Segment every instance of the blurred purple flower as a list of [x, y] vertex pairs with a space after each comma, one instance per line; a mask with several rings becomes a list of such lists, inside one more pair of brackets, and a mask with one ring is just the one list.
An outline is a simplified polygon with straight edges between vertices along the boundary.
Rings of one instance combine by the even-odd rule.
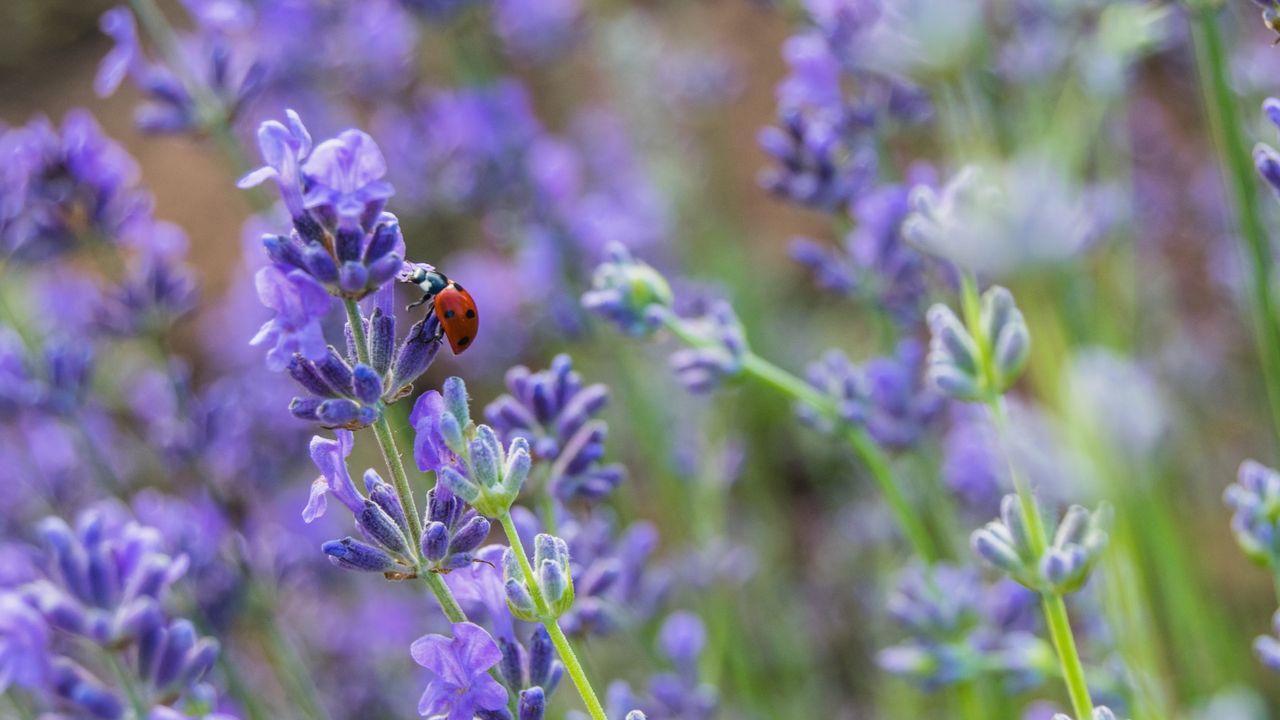
[[42, 685], [49, 672], [50, 648], [50, 632], [42, 616], [15, 592], [3, 591], [0, 595], [0, 693], [6, 692], [11, 686], [30, 688]]
[[0, 171], [0, 252], [32, 263], [67, 252], [82, 243], [115, 243], [134, 226], [150, 222], [151, 196], [137, 188], [138, 167], [122, 147], [105, 135], [90, 113], [77, 108], [66, 115], [60, 132], [45, 117], [37, 117], [24, 127], [0, 129], [0, 156], [5, 157], [5, 166]]
[[543, 0], [539, 2], [528, 2], [524, 0], [494, 0], [493, 17], [495, 31], [512, 54], [531, 58], [535, 60], [547, 60], [567, 52], [581, 33], [583, 17], [583, 8], [581, 0]]

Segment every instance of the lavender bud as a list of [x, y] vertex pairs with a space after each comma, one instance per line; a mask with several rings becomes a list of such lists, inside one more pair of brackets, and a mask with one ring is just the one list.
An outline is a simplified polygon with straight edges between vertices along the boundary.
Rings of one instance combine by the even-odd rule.
[[450, 553], [470, 553], [480, 546], [487, 537], [490, 529], [490, 522], [482, 516], [475, 516], [459, 529], [455, 533], [447, 548]]
[[316, 364], [317, 369], [328, 385], [338, 392], [345, 394], [352, 394], [354, 379], [353, 372], [350, 366], [343, 360], [334, 347], [329, 346], [326, 356]]
[[544, 626], [539, 625], [534, 630], [530, 639], [528, 666], [529, 676], [528, 681], [530, 685], [548, 688], [554, 659], [554, 647]]
[[197, 637], [194, 627], [188, 620], [177, 620], [167, 628], [164, 651], [159, 658], [154, 671], [153, 681], [156, 687], [161, 688], [166, 687], [178, 679], [184, 668], [184, 662], [189, 651], [194, 647]]
[[321, 246], [317, 244], [310, 244], [303, 252], [303, 259], [307, 272], [322, 284], [328, 285], [337, 282], [339, 278], [339, 272], [338, 267], [331, 255]]
[[[380, 308], [375, 308], [369, 321], [369, 339], [370, 361], [373, 368], [381, 378], [390, 371], [394, 349], [396, 321], [394, 315], [384, 314]], [[394, 391], [399, 386], [393, 386]]]
[[387, 513], [401, 530], [407, 532], [408, 524], [406, 514], [394, 489], [391, 485], [382, 480], [375, 470], [371, 468], [365, 471], [364, 480], [369, 500], [375, 503]]
[[456, 421], [459, 427], [464, 428], [472, 423], [469, 408], [469, 398], [465, 382], [459, 377], [450, 377], [443, 382], [442, 393], [446, 410]]
[[438, 481], [453, 494], [465, 501], [474, 505], [481, 498], [481, 489], [478, 485], [459, 473], [451, 467], [445, 466], [438, 471]]
[[405, 556], [409, 555], [409, 544], [403, 533], [391, 516], [386, 513], [381, 507], [370, 500], [365, 500], [363, 509], [357, 517], [357, 522], [361, 529], [373, 540], [390, 552]]
[[532, 687], [521, 692], [519, 696], [518, 715], [519, 720], [543, 720], [545, 712], [545, 695], [543, 689], [539, 687]]
[[496, 440], [491, 429], [487, 425], [483, 425], [478, 428], [477, 438], [469, 443], [472, 474], [472, 480], [480, 484], [482, 488], [491, 489], [498, 487], [500, 482], [499, 471], [499, 458], [497, 454], [501, 452], [500, 446], [495, 454], [494, 448]]
[[392, 370], [392, 387], [394, 392], [410, 384], [429, 368], [439, 351], [441, 344], [439, 321], [432, 313], [411, 328], [405, 340], [398, 351]]
[[533, 599], [526, 586], [513, 579], [507, 579], [505, 583], [505, 590], [510, 610], [517, 618], [530, 621], [536, 620], [538, 614]]
[[1030, 334], [1022, 314], [1016, 306], [1012, 294], [1003, 287], [993, 286], [983, 294], [980, 322], [988, 344], [993, 356], [990, 380], [993, 384], [990, 390], [995, 393], [1002, 393], [1014, 383], [1025, 367], [1029, 354], [1031, 341]]
[[373, 368], [363, 364], [358, 364], [353, 371], [353, 384], [355, 397], [366, 405], [372, 405], [378, 402], [382, 395], [383, 391], [381, 376]]
[[539, 582], [547, 602], [554, 606], [560, 602], [568, 588], [562, 568], [548, 559], [541, 564], [539, 575]]
[[361, 296], [368, 282], [368, 269], [357, 261], [348, 261], [343, 263], [339, 271], [338, 286], [345, 293], [352, 296]]
[[424, 530], [422, 538], [422, 551], [427, 560], [433, 563], [437, 563], [445, 559], [449, 552], [449, 533], [447, 528], [442, 522], [430, 522]]
[[384, 551], [350, 537], [327, 542], [322, 545], [322, 551], [329, 556], [334, 565], [344, 569], [372, 572], [387, 572], [397, 569], [398, 565], [392, 557]]
[[502, 654], [502, 658], [499, 665], [499, 671], [509, 688], [517, 689], [526, 686], [521, 658], [521, 648], [517, 643], [505, 638], [498, 638], [498, 643]]
[[320, 397], [333, 397], [339, 394], [341, 390], [332, 386], [321, 374], [316, 365], [299, 354], [295, 354], [287, 368], [291, 377], [310, 393]]
[[592, 289], [582, 296], [582, 303], [585, 308], [611, 321], [625, 333], [635, 336], [651, 335], [661, 324], [661, 314], [653, 311], [664, 311], [672, 305], [673, 297], [670, 287], [663, 276], [648, 265], [633, 258], [624, 246], [614, 243], [606, 250], [609, 259], [597, 267], [593, 275]]
[[976, 400], [982, 398], [983, 384], [979, 369], [979, 356], [977, 344], [951, 309], [940, 303], [929, 308], [927, 319], [931, 334], [927, 371], [929, 379], [942, 393], [961, 400]]

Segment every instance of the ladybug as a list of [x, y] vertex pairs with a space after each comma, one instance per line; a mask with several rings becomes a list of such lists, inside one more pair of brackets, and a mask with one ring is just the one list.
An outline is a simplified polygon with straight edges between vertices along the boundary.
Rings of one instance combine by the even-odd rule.
[[477, 307], [471, 295], [459, 284], [442, 273], [418, 268], [408, 277], [408, 281], [418, 285], [424, 292], [423, 298], [407, 307], [411, 309], [430, 302], [455, 355], [460, 354], [470, 347], [478, 333], [479, 323]]

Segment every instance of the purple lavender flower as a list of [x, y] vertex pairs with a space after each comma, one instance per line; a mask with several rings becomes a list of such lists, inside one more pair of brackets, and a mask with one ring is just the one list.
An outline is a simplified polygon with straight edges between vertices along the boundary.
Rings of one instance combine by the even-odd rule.
[[513, 54], [539, 60], [546, 60], [562, 54], [571, 48], [580, 34], [583, 17], [583, 8], [580, 0], [548, 0], [544, 2], [530, 3], [519, 0], [495, 0], [493, 10], [494, 31], [504, 42], [508, 50]]
[[829, 249], [808, 238], [798, 238], [791, 242], [791, 256], [811, 272], [821, 289], [841, 295], [855, 295], [866, 298], [899, 322], [906, 324], [918, 321], [927, 293], [927, 263], [924, 256], [905, 243], [901, 235], [902, 224], [908, 214], [908, 189], [900, 184], [875, 189], [856, 200], [851, 212], [858, 225], [846, 235], [842, 248]]
[[1272, 634], [1258, 636], [1253, 643], [1255, 654], [1259, 660], [1269, 669], [1275, 672], [1280, 672], [1280, 623], [1280, 609], [1272, 616]]
[[779, 127], [767, 127], [760, 132], [758, 142], [780, 167], [764, 171], [760, 176], [760, 185], [775, 195], [792, 202], [825, 210], [833, 210], [847, 204], [869, 187], [876, 174], [876, 156], [871, 148], [851, 146], [839, 127], [822, 118], [812, 118], [795, 111], [784, 110], [779, 117]]
[[668, 312], [673, 300], [671, 289], [664, 277], [644, 262], [634, 259], [625, 247], [614, 244], [608, 248], [609, 259], [597, 266], [592, 279], [592, 289], [584, 294], [581, 300], [583, 307], [605, 318], [629, 335], [642, 336], [652, 334], [663, 324], [664, 313]]
[[[180, 36], [176, 45], [180, 58], [165, 58], [185, 65], [179, 69], [151, 61], [142, 47], [133, 13], [125, 7], [112, 8], [102, 15], [99, 28], [116, 43], [100, 64], [94, 87], [99, 96], [108, 96], [115, 92], [127, 76], [148, 99], [135, 110], [136, 123], [143, 132], [162, 134], [196, 132], [209, 129], [211, 125], [231, 121], [260, 89], [265, 71], [262, 64], [235, 51], [234, 34], [245, 29], [251, 22], [251, 10], [237, 0], [224, 0], [218, 3], [189, 3], [187, 8], [195, 22], [196, 32]], [[188, 68], [194, 68], [198, 76], [188, 77]], [[189, 87], [192, 82], [202, 84], [199, 88]], [[206, 104], [211, 100], [217, 102], [214, 108]]]
[[713, 391], [722, 381], [735, 377], [741, 370], [743, 360], [749, 351], [744, 330], [731, 304], [721, 300], [713, 303], [704, 317], [684, 320], [686, 331], [702, 339], [697, 346], [676, 351], [671, 355], [670, 362], [680, 383], [692, 392], [699, 393]]
[[1000, 517], [971, 535], [971, 544], [974, 552], [987, 563], [1032, 590], [1061, 594], [1073, 593], [1083, 587], [1109, 540], [1108, 532], [1113, 514], [1111, 506], [1104, 502], [1092, 513], [1079, 505], [1070, 507], [1058, 525], [1050, 545], [1038, 555], [1033, 548], [1025, 518], [1016, 495], [1006, 495], [1001, 504]]
[[[919, 342], [910, 339], [900, 342], [893, 356], [875, 358], [860, 366], [855, 365], [839, 350], [831, 350], [808, 368], [808, 377], [813, 386], [831, 398], [841, 421], [865, 428], [875, 441], [889, 449], [903, 449], [914, 445], [942, 408], [942, 397], [919, 381], [924, 354]], [[829, 421], [807, 408], [802, 410], [802, 418], [820, 426], [829, 425]]]
[[1240, 465], [1236, 483], [1229, 485], [1224, 492], [1224, 501], [1233, 512], [1232, 529], [1239, 545], [1249, 558], [1265, 567], [1280, 568], [1280, 533], [1276, 530], [1280, 521], [1280, 474], [1254, 460], [1246, 460]]
[[354, 514], [358, 514], [363, 507], [363, 498], [350, 475], [346, 461], [354, 448], [354, 434], [346, 430], [336, 430], [334, 441], [317, 436], [312, 438], [310, 445], [310, 453], [313, 462], [322, 474], [313, 481], [308, 502], [302, 513], [303, 518], [308, 524], [324, 515], [327, 509], [327, 497], [331, 495], [340, 501]]
[[439, 484], [487, 517], [497, 518], [510, 509], [528, 476], [532, 464], [528, 441], [517, 435], [504, 447], [496, 432], [488, 425], [476, 425], [471, 421], [465, 384], [458, 378], [448, 378], [442, 395], [421, 398], [415, 406], [412, 418], [417, 435], [415, 439], [415, 455], [420, 469], [436, 471]]
[[[108, 653], [119, 653], [127, 662], [138, 701], [148, 707], [168, 706], [209, 692], [199, 683], [214, 663], [219, 649], [216, 640], [200, 637], [190, 621], [170, 619], [163, 610], [167, 589], [187, 571], [187, 559], [170, 557], [161, 546], [160, 533], [129, 520], [116, 505], [102, 505], [82, 513], [74, 531], [61, 519], [49, 518], [40, 525], [48, 555], [48, 576], [23, 585], [15, 591], [50, 627], [82, 639]], [[117, 718], [123, 716], [123, 693], [108, 687], [69, 657], [53, 657], [49, 677], [52, 692], [62, 702], [92, 717]], [[38, 659], [31, 670], [40, 672]]]
[[567, 520], [558, 528], [569, 549], [571, 577], [575, 595], [573, 607], [561, 617], [561, 624], [567, 633], [575, 635], [606, 635], [644, 618], [652, 609], [650, 579], [647, 567], [657, 547], [658, 535], [656, 528], [647, 522], [635, 522], [619, 533], [617, 520], [609, 512], [597, 511], [587, 518]]
[[544, 133], [533, 111], [528, 91], [517, 81], [507, 80], [488, 85], [439, 91], [418, 100], [411, 112], [383, 111], [378, 117], [376, 136], [384, 140], [391, 156], [403, 159], [387, 170], [409, 203], [438, 212], [459, 213], [518, 200], [528, 178], [527, 155]]
[[310, 135], [296, 113], [289, 112], [289, 128], [275, 121], [266, 121], [259, 129], [259, 147], [266, 165], [246, 175], [238, 184], [244, 189], [273, 178], [294, 221], [291, 235], [267, 235], [262, 239], [270, 258], [283, 271], [299, 270], [307, 274], [333, 294], [357, 300], [386, 285], [403, 270], [404, 242], [396, 216], [382, 211], [394, 188], [383, 179], [387, 169], [382, 153], [369, 135], [353, 128], [312, 148]]
[[136, 188], [138, 170], [135, 161], [116, 143], [105, 135], [91, 114], [84, 110], [73, 110], [66, 115], [60, 132], [44, 117], [35, 118], [27, 126], [0, 130], [0, 155], [6, 158], [6, 166], [0, 173], [0, 252], [32, 263], [56, 256], [85, 243], [112, 243], [130, 234], [131, 229], [150, 220], [152, 197]]
[[534, 372], [523, 366], [512, 367], [505, 375], [509, 394], [501, 396], [485, 408], [486, 419], [507, 443], [520, 436], [528, 442], [537, 461], [549, 463], [548, 490], [563, 502], [578, 500], [597, 502], [607, 497], [621, 481], [624, 473], [620, 465], [602, 465], [599, 461], [603, 455], [607, 424], [595, 417], [608, 402], [608, 390], [602, 383], [584, 387], [581, 377], [572, 368], [572, 358], [564, 354], [554, 357], [550, 369]]
[[50, 631], [42, 615], [34, 609], [15, 591], [0, 592], [0, 694], [12, 686], [29, 688], [41, 686], [50, 672], [49, 662]]
[[359, 429], [375, 422], [388, 406], [407, 396], [412, 391], [412, 382], [430, 366], [442, 345], [438, 318], [432, 313], [414, 325], [394, 355], [395, 331], [394, 314], [377, 307], [369, 320], [368, 349], [370, 364], [356, 361], [355, 337], [349, 337], [348, 357], [343, 357], [334, 346], [328, 346], [323, 357], [314, 361], [296, 353], [288, 367], [289, 373], [311, 396], [294, 398], [289, 410], [296, 417], [330, 428]]
[[488, 675], [487, 671], [502, 660], [502, 654], [497, 644], [483, 628], [471, 623], [457, 623], [452, 625], [452, 638], [439, 635], [426, 635], [413, 642], [410, 651], [415, 662], [436, 674], [419, 700], [418, 713], [425, 717], [441, 717], [450, 720], [470, 720], [479, 710], [499, 710], [507, 705], [507, 692], [499, 683]]
[[[1254, 149], [1254, 160], [1258, 173], [1272, 188], [1274, 192], [1280, 194], [1280, 153], [1270, 146], [1264, 143], [1258, 143]], [[1269, 121], [1280, 128], [1280, 99], [1272, 97], [1265, 100], [1263, 106], [1263, 111]], [[1280, 10], [1270, 7], [1267, 11], [1276, 14], [1280, 14]]]
[[439, 486], [428, 492], [428, 507], [423, 530], [422, 555], [434, 570], [447, 572], [472, 565], [476, 558], [475, 552], [487, 537], [490, 529], [489, 521], [472, 510], [445, 488]]

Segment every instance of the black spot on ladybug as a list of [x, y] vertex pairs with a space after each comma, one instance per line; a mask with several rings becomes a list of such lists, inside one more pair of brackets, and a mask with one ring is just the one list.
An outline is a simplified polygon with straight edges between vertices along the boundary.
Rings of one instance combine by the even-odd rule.
[[476, 318], [476, 312], [472, 309], [468, 309], [465, 313], [466, 318], [471, 319]]
[[468, 335], [460, 338], [457, 342], [460, 347], [464, 347], [468, 345], [471, 339]]
[[452, 282], [453, 287], [458, 290], [460, 291], [464, 291], [464, 290], [463, 286], [462, 286], [456, 282]]
[[445, 311], [444, 318], [447, 319], [452, 319], [455, 315], [455, 311], [450, 309]]

